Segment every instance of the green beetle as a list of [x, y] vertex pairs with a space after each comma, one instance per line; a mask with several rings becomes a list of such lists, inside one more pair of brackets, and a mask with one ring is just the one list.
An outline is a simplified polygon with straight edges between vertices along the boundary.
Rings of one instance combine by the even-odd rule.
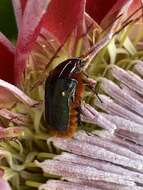
[[81, 74], [81, 70], [85, 63], [81, 59], [77, 58], [72, 58], [74, 59], [69, 59], [61, 63], [51, 72], [46, 81], [45, 86], [45, 118], [48, 125], [53, 132], [54, 130], [54, 134], [58, 136], [70, 137], [74, 135], [75, 130], [80, 120], [80, 114], [79, 114], [81, 95], [82, 97], [83, 86]]

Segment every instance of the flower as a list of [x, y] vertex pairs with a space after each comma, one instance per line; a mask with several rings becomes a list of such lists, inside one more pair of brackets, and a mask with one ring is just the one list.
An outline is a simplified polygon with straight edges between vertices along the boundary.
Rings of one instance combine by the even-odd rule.
[[[111, 1], [101, 14], [95, 11], [96, 15], [91, 11], [97, 7], [99, 11], [100, 6], [96, 0], [93, 7], [93, 1], [87, 0], [73, 0], [69, 1], [49, 0], [32, 0], [28, 1], [24, 0], [19, 1], [13, 0], [13, 5], [15, 12], [17, 24], [19, 32], [15, 48], [2, 33], [0, 36], [0, 60], [6, 64], [1, 64], [0, 79], [1, 94], [0, 115], [0, 167], [3, 172], [0, 182], [0, 189], [4, 183], [8, 186], [3, 188], [11, 189], [5, 180], [9, 181], [12, 189], [18, 190], [35, 188], [56, 190], [59, 186], [63, 189], [74, 189], [78, 190], [83, 189], [91, 190], [96, 188], [103, 189], [142, 189], [143, 179], [142, 172], [143, 168], [142, 139], [142, 112], [143, 108], [142, 91], [142, 59], [143, 55], [138, 46], [142, 41], [142, 34], [140, 30], [136, 31], [136, 36], [132, 36], [135, 24], [141, 16], [136, 14], [131, 17], [126, 14], [133, 3], [140, 2], [130, 0], [126, 1], [119, 0]], [[98, 99], [91, 90], [86, 89], [83, 98], [86, 103], [82, 102], [81, 109], [81, 118], [84, 123], [84, 131], [80, 130], [75, 134], [74, 138], [64, 139], [51, 137], [45, 123], [43, 116], [44, 88], [43, 82], [51, 70], [61, 62], [69, 57], [78, 56], [88, 57], [89, 48], [91, 52], [86, 70], [93, 79], [88, 79], [92, 86], [94, 83], [99, 90]], [[98, 131], [95, 127], [95, 125], [103, 129]], [[18, 87], [14, 86], [15, 83]]]

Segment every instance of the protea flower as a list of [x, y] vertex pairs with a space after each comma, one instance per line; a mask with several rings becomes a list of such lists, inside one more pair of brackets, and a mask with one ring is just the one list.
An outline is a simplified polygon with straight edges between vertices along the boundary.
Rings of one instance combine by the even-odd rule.
[[[54, 189], [66, 190], [65, 189], [81, 190], [85, 189], [90, 190], [94, 189], [126, 190], [130, 189], [139, 190], [143, 189], [143, 143], [142, 138], [143, 134], [142, 130], [143, 118], [143, 82], [142, 78], [143, 74], [142, 51], [142, 22], [138, 20], [143, 17], [141, 12], [142, 6], [141, 1], [124, 0], [113, 0], [107, 3], [108, 7], [103, 10], [100, 4], [102, 1], [82, 0], [78, 1], [74, 0], [67, 1], [51, 0], [38, 0], [22, 1], [12, 0], [19, 32], [16, 47], [16, 49], [3, 34], [0, 34], [0, 78], [0, 91], [1, 89], [0, 99], [0, 189], [5, 190], [14, 189], [12, 190], [37, 189], [43, 190]], [[93, 54], [89, 56], [86, 72], [90, 76], [89, 80], [98, 87], [98, 99], [92, 91], [86, 88], [81, 106], [81, 118], [83, 122], [83, 127], [78, 129], [73, 138], [61, 138], [51, 137], [44, 119], [44, 83], [51, 70], [64, 60], [70, 57], [80, 57], [90, 51], [95, 46]]]

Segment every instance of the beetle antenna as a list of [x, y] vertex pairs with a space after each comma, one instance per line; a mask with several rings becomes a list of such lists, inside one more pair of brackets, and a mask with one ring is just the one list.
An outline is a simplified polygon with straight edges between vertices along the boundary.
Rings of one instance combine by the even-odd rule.
[[[96, 51], [98, 54], [98, 48], [100, 52], [100, 48], [101, 50], [103, 46], [106, 45], [106, 41], [110, 41], [109, 38], [111, 39], [110, 35], [111, 37], [111, 33], [110, 31], [109, 36], [108, 35], [104, 37], [106, 38], [104, 38], [98, 43], [94, 46], [93, 46], [91, 50], [84, 55], [80, 56], [80, 58], [86, 59], [87, 56], [94, 51]], [[103, 30], [101, 33], [101, 34], [107, 30], [110, 26], [114, 24], [114, 22], [118, 20], [123, 14], [120, 14], [120, 15], [116, 17], [116, 18], [113, 22], [109, 23], [109, 25], [104, 29]], [[86, 33], [87, 35], [87, 32]]]
[[141, 6], [134, 11], [123, 23], [123, 24], [129, 21], [129, 19], [130, 19], [138, 12], [142, 9], [143, 9], [143, 4], [141, 4]]
[[[112, 38], [113, 37], [119, 33], [131, 23], [134, 23], [138, 21], [142, 16], [142, 14], [138, 17], [135, 19], [130, 19], [133, 15], [139, 11], [143, 6], [142, 6], [138, 9], [124, 21], [121, 27], [122, 28], [120, 28], [115, 32], [113, 34], [112, 29], [111, 27], [111, 31], [94, 46], [92, 48], [89, 52], [82, 56], [82, 57], [84, 61], [88, 61], [87, 62], [82, 73], [85, 75], [84, 72], [85, 74], [84, 70], [85, 71], [91, 61], [99, 51], [109, 43]], [[98, 100], [102, 102], [98, 95], [99, 94], [95, 91], [97, 90], [94, 90], [94, 94], [97, 96]], [[95, 87], [95, 89], [97, 85], [96, 83]], [[92, 90], [93, 92], [93, 89]]]
[[[143, 11], [143, 4], [141, 0], [140, 0], [141, 2], [141, 6], [134, 11], [123, 23], [123, 24], [128, 22], [129, 20], [130, 19], [139, 11], [142, 9]], [[122, 17], [123, 13], [121, 13], [121, 14], [117, 16], [114, 20], [115, 21], [110, 22], [104, 29], [103, 27], [103, 32], [102, 30], [101, 34], [108, 30], [110, 26], [112, 26], [113, 23], [121, 17]], [[143, 13], [142, 14], [143, 16]]]
[[[140, 0], [140, 4], [143, 6], [143, 1], [141, 0]], [[142, 16], [143, 16], [143, 8], [142, 9]], [[143, 21], [143, 17], [142, 17], [142, 21]]]
[[[142, 16], [143, 15], [141, 15], [135, 19], [129, 19], [132, 17], [142, 8], [143, 8], [143, 6], [142, 6], [136, 10], [135, 11], [135, 12], [130, 15], [123, 23], [120, 29], [119, 29], [115, 32], [113, 34], [112, 27], [109, 33], [96, 44], [91, 48], [88, 52], [81, 56], [79, 57], [81, 58], [86, 61], [87, 61], [87, 63], [84, 68], [85, 71], [91, 61], [96, 55], [99, 51], [109, 43], [113, 36], [117, 35], [119, 33], [131, 23], [137, 22]], [[119, 16], [118, 19], [120, 18]]]
[[138, 19], [139, 21], [142, 16], [142, 13], [140, 16], [133, 20], [129, 20], [128, 22], [125, 22], [123, 26], [112, 35], [114, 36], [119, 33], [121, 32], [119, 31], [121, 31], [127, 26], [131, 23], [134, 23], [138, 21]]
[[104, 28], [103, 27], [103, 31], [101, 31], [101, 35], [102, 34], [110, 28], [110, 26], [112, 26], [114, 22], [121, 18], [123, 14], [122, 12], [120, 15], [119, 15], [111, 22]]

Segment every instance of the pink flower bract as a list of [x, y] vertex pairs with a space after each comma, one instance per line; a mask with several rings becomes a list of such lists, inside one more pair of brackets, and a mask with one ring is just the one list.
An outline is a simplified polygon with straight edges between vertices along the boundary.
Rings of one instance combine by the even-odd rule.
[[[130, 0], [113, 0], [109, 1], [105, 4], [103, 0], [94, 0], [96, 1], [90, 0], [78, 0], [80, 1], [73, 0], [69, 1], [65, 0], [57, 1], [59, 0], [33, 0], [29, 1], [25, 0], [17, 1], [14, 0], [12, 1], [16, 17], [17, 24], [19, 33], [18, 34], [18, 39], [16, 45], [16, 54], [9, 49], [10, 41], [8, 46], [2, 42], [5, 37], [0, 37], [1, 50], [0, 53], [0, 78], [13, 83], [13, 79], [15, 79], [15, 82], [19, 84], [21, 77], [26, 65], [26, 61], [27, 57], [31, 50], [40, 32], [43, 27], [47, 29], [60, 43], [64, 42], [66, 38], [74, 29], [82, 26], [84, 19], [85, 7], [86, 5], [86, 10], [89, 14], [96, 22], [100, 23], [105, 16], [114, 14], [113, 15], [115, 17], [119, 10]], [[132, 6], [136, 5], [137, 7], [139, 4], [139, 0], [134, 0]]]

